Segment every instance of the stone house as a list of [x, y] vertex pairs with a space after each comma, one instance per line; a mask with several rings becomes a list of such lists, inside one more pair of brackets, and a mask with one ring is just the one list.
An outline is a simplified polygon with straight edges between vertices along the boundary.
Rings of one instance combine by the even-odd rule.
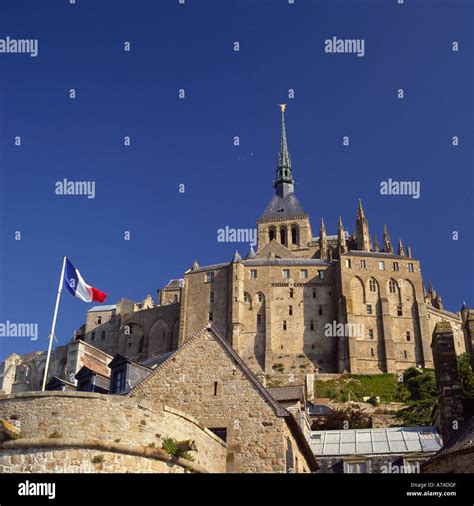
[[227, 445], [226, 472], [272, 472], [276, 473], [295, 472], [315, 472], [319, 466], [295, 417], [275, 400], [263, 386], [217, 328], [213, 325], [207, 325], [187, 341], [164, 361], [127, 395], [139, 401], [147, 399], [175, 407], [193, 415], [205, 426], [224, 440]]

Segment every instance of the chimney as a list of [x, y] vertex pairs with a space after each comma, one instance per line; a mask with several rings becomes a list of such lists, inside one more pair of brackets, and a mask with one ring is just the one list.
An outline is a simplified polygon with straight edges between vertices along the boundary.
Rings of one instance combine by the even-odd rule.
[[437, 323], [433, 332], [432, 349], [436, 380], [438, 395], [438, 407], [440, 426], [444, 444], [448, 443], [451, 438], [455, 435], [463, 423], [464, 419], [462, 397], [462, 391], [459, 379], [454, 342], [453, 330], [449, 322], [442, 321]]

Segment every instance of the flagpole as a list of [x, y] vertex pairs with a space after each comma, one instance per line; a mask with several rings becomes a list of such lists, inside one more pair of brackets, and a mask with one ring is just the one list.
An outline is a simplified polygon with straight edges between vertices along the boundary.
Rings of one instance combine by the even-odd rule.
[[63, 285], [66, 261], [66, 257], [64, 257], [63, 262], [58, 289], [56, 302], [52, 324], [51, 331], [49, 337], [49, 343], [48, 350], [44, 375], [42, 386], [42, 391], [45, 391], [46, 384], [49, 365], [52, 346], [53, 341], [58, 310], [61, 293]]

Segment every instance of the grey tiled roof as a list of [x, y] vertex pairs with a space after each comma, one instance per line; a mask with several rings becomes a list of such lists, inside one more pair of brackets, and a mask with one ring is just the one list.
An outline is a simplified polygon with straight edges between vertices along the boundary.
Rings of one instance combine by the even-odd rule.
[[300, 216], [306, 214], [297, 198], [294, 194], [290, 194], [283, 198], [275, 194], [259, 219], [267, 219], [287, 217]]
[[298, 400], [304, 397], [304, 387], [300, 385], [301, 386], [291, 386], [281, 387], [267, 388], [273, 398], [278, 401], [289, 400]]
[[411, 261], [416, 259], [405, 256], [404, 257], [389, 253], [385, 252], [374, 252], [364, 251], [350, 250], [346, 253], [344, 253], [340, 256], [350, 255], [367, 257], [386, 258], [400, 259], [407, 260]]
[[310, 446], [316, 456], [371, 454], [409, 453], [414, 452], [433, 453], [438, 451], [442, 445], [441, 437], [435, 427], [401, 427], [397, 428], [363, 429], [343, 430], [312, 431], [310, 435]]
[[293, 265], [298, 266], [306, 266], [317, 265], [322, 266], [331, 265], [331, 262], [320, 259], [287, 258], [289, 259], [279, 258], [281, 259], [261, 259], [245, 260], [241, 262], [247, 266], [256, 266], [271, 265], [280, 266], [289, 266]]
[[102, 305], [100, 306], [95, 306], [89, 309], [88, 312], [92, 312], [109, 311], [114, 310], [116, 309], [116, 305]]

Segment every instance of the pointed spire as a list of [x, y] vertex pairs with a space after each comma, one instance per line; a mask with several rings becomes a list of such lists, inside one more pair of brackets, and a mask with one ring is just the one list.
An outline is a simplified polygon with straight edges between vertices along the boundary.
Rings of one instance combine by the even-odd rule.
[[360, 198], [359, 197], [358, 206], [358, 218], [361, 219], [365, 218], [364, 209], [363, 211], [362, 202]]
[[248, 254], [247, 255], [246, 259], [254, 259], [256, 256], [256, 254], [252, 246], [250, 246], [250, 249]]
[[357, 232], [356, 236], [357, 242], [357, 249], [361, 251], [371, 251], [371, 241], [369, 231], [368, 222], [365, 215], [362, 205], [361, 199], [359, 199], [356, 223]]
[[379, 252], [380, 250], [379, 241], [378, 243], [378, 238], [379, 237], [375, 236], [374, 246], [374, 250], [375, 252]]
[[386, 225], [384, 225], [383, 241], [384, 243], [384, 252], [393, 254], [394, 253], [392, 244], [391, 243], [389, 233]]
[[347, 252], [347, 248], [346, 239], [343, 226], [342, 219], [343, 218], [339, 217], [338, 230], [338, 249], [340, 254]]
[[401, 256], [405, 256], [405, 252], [401, 238], [399, 238], [398, 251], [398, 255]]
[[232, 262], [234, 263], [242, 261], [241, 260], [241, 256], [238, 251], [237, 249], [236, 251], [233, 258]]
[[320, 256], [321, 259], [326, 259], [328, 255], [327, 238], [325, 225], [323, 219], [321, 219], [320, 232], [319, 240]]
[[196, 259], [195, 259], [193, 263], [192, 271], [193, 270], [197, 270], [199, 267], [199, 265]]
[[408, 258], [412, 258], [412, 253], [411, 246], [408, 246], [407, 249], [407, 256]]
[[294, 192], [294, 181], [292, 176], [291, 159], [288, 150], [284, 112], [285, 114], [286, 104], [279, 104], [281, 109], [282, 117], [281, 130], [280, 149], [277, 160], [277, 177], [274, 186], [277, 190], [277, 194], [281, 197], [285, 197], [289, 194]]

